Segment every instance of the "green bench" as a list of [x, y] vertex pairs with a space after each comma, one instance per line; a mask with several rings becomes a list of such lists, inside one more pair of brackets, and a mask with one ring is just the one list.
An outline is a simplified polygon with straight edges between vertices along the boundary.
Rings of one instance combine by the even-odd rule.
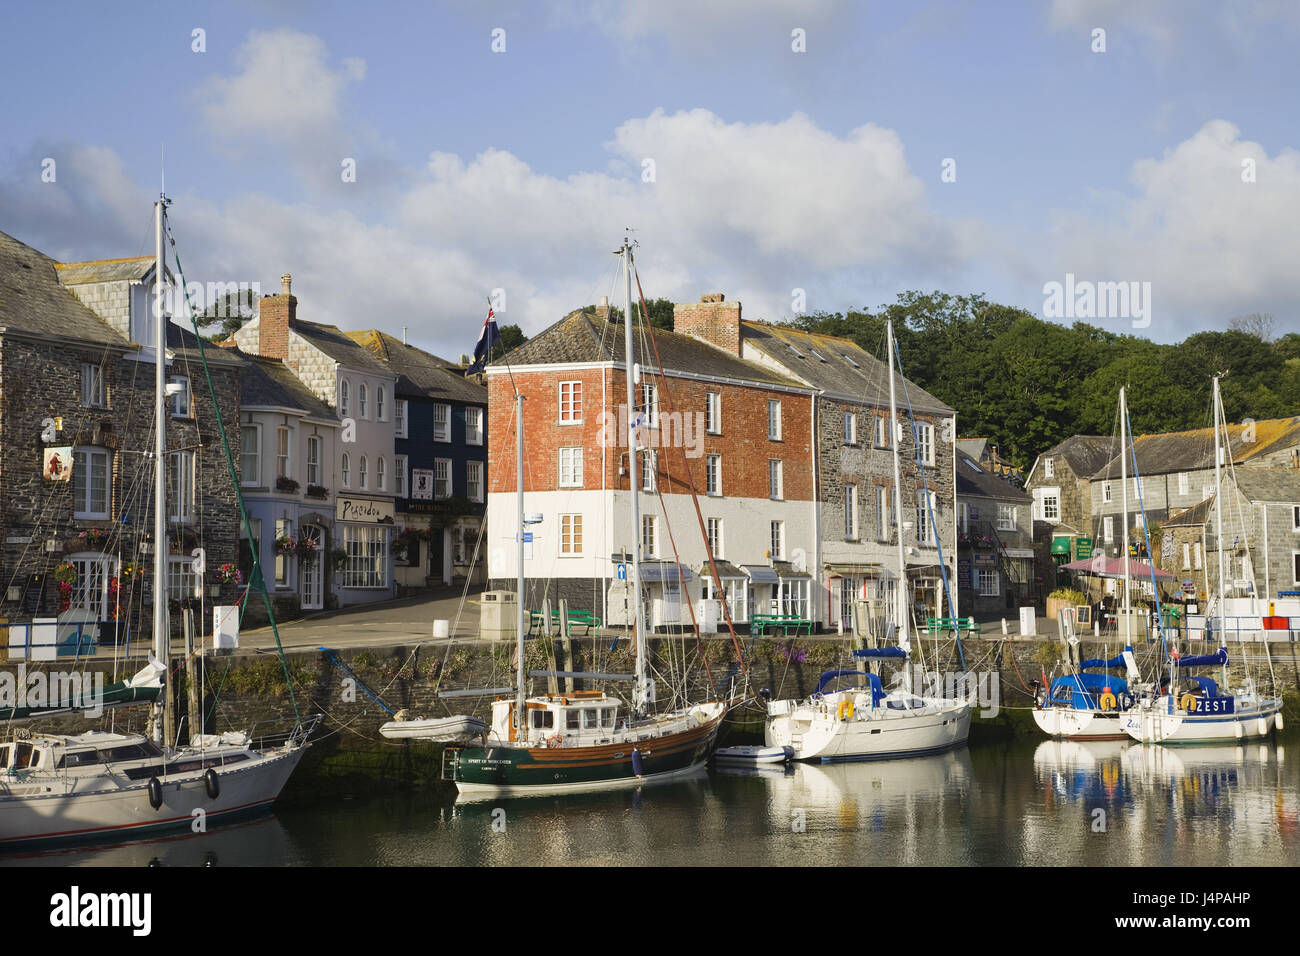
[[934, 632], [957, 631], [968, 636], [978, 636], [981, 632], [981, 626], [972, 618], [928, 618], [926, 624], [926, 632]]
[[[568, 624], [571, 632], [575, 626], [585, 627], [584, 635], [588, 635], [593, 627], [599, 631], [603, 625], [602, 619], [592, 612], [583, 610], [569, 610], [568, 615]], [[528, 610], [529, 619], [528, 634], [532, 634], [534, 629], [543, 623], [544, 613], [540, 610]], [[560, 615], [558, 610], [551, 610], [551, 625], [557, 627], [560, 622]]]
[[772, 627], [774, 632], [778, 629], [783, 629], [786, 637], [793, 633], [797, 635], [803, 629], [811, 636], [813, 623], [810, 619], [800, 617], [796, 615], [772, 614], [755, 614], [750, 616], [751, 632], [760, 635], [764, 634], [767, 627]]

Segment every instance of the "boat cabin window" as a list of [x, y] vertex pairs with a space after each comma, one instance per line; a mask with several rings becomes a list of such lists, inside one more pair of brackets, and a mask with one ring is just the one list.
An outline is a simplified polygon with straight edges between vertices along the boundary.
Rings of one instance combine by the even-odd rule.
[[598, 726], [598, 710], [594, 708], [587, 708], [582, 711], [583, 717], [583, 729], [596, 729]]
[[96, 751], [91, 750], [73, 752], [64, 754], [59, 760], [55, 766], [59, 768], [92, 765], [100, 762]]
[[905, 701], [901, 700], [894, 700], [888, 701], [887, 706], [891, 709], [899, 710], [912, 709], [919, 709], [925, 707], [923, 702], [920, 698], [912, 697]]
[[615, 708], [603, 708], [600, 713], [602, 728], [613, 728], [615, 719]]
[[9, 768], [12, 757], [13, 749], [13, 744], [0, 745], [0, 768]]
[[39, 761], [39, 754], [35, 752], [33, 744], [19, 741], [16, 745], [16, 757], [12, 765], [15, 769], [21, 769], [35, 766]]
[[566, 729], [571, 730], [576, 730], [580, 729], [581, 713], [579, 709], [570, 709], [566, 711]]
[[534, 710], [532, 713], [532, 727], [537, 728], [544, 728], [548, 729], [554, 727], [554, 713], [548, 710]]

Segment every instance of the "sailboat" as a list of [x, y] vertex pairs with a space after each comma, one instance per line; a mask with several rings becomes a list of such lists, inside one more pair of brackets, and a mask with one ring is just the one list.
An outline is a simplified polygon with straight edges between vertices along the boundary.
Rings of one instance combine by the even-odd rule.
[[[831, 670], [822, 675], [816, 690], [807, 700], [768, 701], [764, 735], [768, 746], [793, 748], [794, 759], [828, 761], [907, 756], [940, 751], [965, 743], [969, 734], [973, 705], [966, 700], [917, 696], [906, 686], [886, 693], [878, 674], [857, 670]], [[906, 567], [901, 523], [897, 530], [899, 586], [896, 590], [898, 646], [854, 650], [858, 659], [907, 661], [910, 650], [908, 631], [909, 612], [905, 589]], [[895, 514], [902, 515], [898, 409], [894, 372], [894, 350], [892, 323], [887, 323], [891, 412]], [[827, 689], [842, 678], [850, 678], [854, 686], [832, 691]]]
[[[627, 580], [635, 609], [635, 665], [630, 706], [625, 713], [621, 699], [604, 691], [586, 690], [527, 697], [525, 678], [525, 548], [523, 394], [516, 392], [517, 518], [516, 684], [514, 696], [494, 700], [486, 739], [479, 744], [453, 743], [443, 749], [442, 779], [454, 781], [461, 798], [553, 794], [625, 787], [694, 773], [708, 761], [730, 702], [714, 700], [669, 712], [651, 712], [656, 687], [648, 675], [645, 609], [640, 597], [640, 549], [634, 546]], [[621, 248], [625, 293], [624, 327], [626, 396], [628, 410], [635, 409], [631, 245], [626, 238]], [[629, 436], [632, 474], [640, 474], [637, 427], [634, 421]], [[640, 528], [638, 485], [632, 482], [632, 529]]]
[[[1273, 728], [1282, 729], [1281, 698], [1258, 695], [1249, 679], [1246, 687], [1227, 693], [1229, 656], [1226, 647], [1221, 646], [1215, 653], [1203, 655], [1181, 656], [1177, 650], [1169, 650], [1169, 673], [1161, 682], [1161, 694], [1142, 701], [1124, 717], [1123, 726], [1128, 735], [1144, 743], [1195, 743], [1267, 737]], [[1224, 565], [1221, 433], [1219, 428], [1223, 415], [1218, 376], [1213, 379], [1217, 534], [1219, 560], [1217, 605], [1219, 612], [1218, 633], [1223, 636], [1226, 595]], [[1221, 666], [1222, 686], [1212, 678], [1185, 673], [1195, 668]]]
[[[1119, 395], [1122, 515], [1123, 590], [1119, 626], [1125, 647], [1122, 653], [1111, 659], [1092, 659], [1083, 661], [1076, 667], [1067, 667], [1067, 673], [1056, 677], [1043, 689], [1032, 712], [1036, 723], [1042, 731], [1052, 737], [1091, 740], [1126, 739], [1128, 735], [1120, 723], [1120, 716], [1134, 706], [1135, 698], [1128, 683], [1141, 680], [1131, 644], [1133, 616], [1131, 602], [1132, 568], [1129, 556], [1128, 497], [1128, 448], [1126, 389], [1121, 387]], [[1122, 667], [1126, 669], [1127, 679], [1112, 676], [1107, 672]], [[1088, 673], [1095, 669], [1104, 669], [1107, 673]], [[1105, 568], [1103, 558], [1096, 567]]]
[[[34, 733], [25, 728], [14, 730], [13, 739], [0, 745], [0, 846], [96, 839], [182, 828], [264, 811], [276, 799], [301, 758], [318, 717], [298, 722], [290, 732], [254, 741], [246, 733], [194, 734], [187, 746], [169, 747], [163, 738], [162, 701], [156, 700], [166, 674], [170, 641], [167, 600], [159, 599], [153, 605], [153, 644], [149, 665], [127, 683], [139, 682], [143, 691], [154, 687], [151, 735], [94, 731], [77, 734]], [[163, 312], [165, 194], [155, 204], [156, 255], [155, 356], [154, 594], [167, 594], [166, 558], [166, 328], [170, 321]], [[224, 435], [219, 408], [214, 402], [218, 425]], [[231, 470], [238, 495], [239, 482]]]

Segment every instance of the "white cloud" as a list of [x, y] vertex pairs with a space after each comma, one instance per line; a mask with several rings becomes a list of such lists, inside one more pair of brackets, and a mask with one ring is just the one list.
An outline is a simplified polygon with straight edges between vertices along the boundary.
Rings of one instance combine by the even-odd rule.
[[[1294, 269], [1294, 250], [1300, 247], [1300, 152], [1284, 148], [1271, 157], [1259, 143], [1243, 139], [1235, 124], [1215, 119], [1157, 159], [1138, 160], [1131, 173], [1136, 195], [1106, 198], [1098, 218], [1075, 212], [1057, 212], [1043, 281], [1061, 281], [1067, 270], [1082, 279], [1151, 281], [1155, 321], [1146, 334], [1168, 341], [1202, 328], [1221, 328], [1231, 316], [1258, 311], [1289, 317], [1300, 294], [1300, 278]], [[1243, 160], [1253, 160], [1255, 183], [1243, 182]]]

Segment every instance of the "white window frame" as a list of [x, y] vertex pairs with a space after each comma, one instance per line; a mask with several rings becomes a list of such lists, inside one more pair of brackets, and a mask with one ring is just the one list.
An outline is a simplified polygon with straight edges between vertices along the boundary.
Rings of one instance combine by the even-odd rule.
[[770, 537], [769, 544], [772, 551], [771, 557], [776, 560], [783, 560], [785, 548], [784, 521], [777, 520], [770, 523]]
[[198, 578], [193, 569], [194, 559], [187, 555], [171, 553], [167, 559], [167, 595], [169, 600], [182, 600], [197, 598], [199, 589]]
[[657, 428], [659, 423], [657, 386], [651, 382], [643, 382], [640, 387], [641, 410], [644, 415], [643, 426], [650, 428]]
[[558, 448], [557, 467], [558, 465], [557, 485], [561, 488], [584, 488], [584, 448], [580, 446], [571, 446]]
[[407, 498], [409, 493], [408, 490], [407, 472], [408, 466], [408, 455], [395, 455], [394, 462], [394, 471], [395, 493], [396, 497]]
[[1183, 547], [1183, 570], [1191, 570], [1192, 566], [1192, 559], [1191, 554], [1192, 550], [1190, 542], [1184, 542]]
[[170, 417], [179, 418], [192, 418], [192, 401], [190, 381], [189, 376], [173, 375], [168, 378], [168, 385], [181, 385], [181, 391], [167, 398]]
[[345, 378], [340, 380], [339, 385], [339, 401], [340, 417], [345, 418], [350, 415], [350, 380]]
[[[451, 442], [451, 404], [435, 403], [432, 407], [433, 420], [432, 427], [432, 441], [447, 443]], [[441, 414], [444, 419], [440, 426], [439, 418]]]
[[914, 439], [917, 443], [918, 455], [924, 465], [931, 466], [935, 465], [934, 426], [928, 423], [917, 423], [914, 428]]
[[977, 573], [979, 592], [980, 596], [995, 597], [1000, 594], [1000, 577], [997, 568], [978, 567]]
[[1113, 500], [1113, 490], [1111, 481], [1102, 481], [1102, 499], [1103, 503], [1111, 503]]
[[707, 455], [706, 460], [706, 496], [718, 497], [722, 496], [721, 485], [721, 455]]
[[[261, 435], [262, 425], [255, 423], [245, 423], [240, 426], [241, 450], [241, 487], [255, 487], [260, 485], [261, 445]], [[253, 449], [251, 454], [243, 447], [246, 433], [253, 433]], [[252, 474], [251, 479], [248, 473], [250, 460], [252, 464]]]
[[68, 597], [70, 610], [77, 610], [92, 614], [99, 620], [107, 619], [109, 581], [115, 572], [116, 560], [101, 552], [86, 552], [67, 556], [66, 561], [76, 569], [77, 578]]
[[844, 495], [845, 539], [849, 541], [855, 541], [859, 538], [857, 485], [853, 483], [844, 485]]
[[783, 489], [783, 461], [779, 459], [769, 459], [769, 499], [774, 500], [784, 500]]
[[376, 489], [379, 491], [387, 491], [387, 469], [385, 456], [381, 455], [377, 457], [375, 474], [376, 482]]
[[1044, 459], [1044, 479], [1052, 479], [1055, 477], [1054, 470], [1054, 457], [1049, 456]]
[[483, 409], [476, 406], [467, 406], [465, 410], [466, 418], [466, 445], [482, 446], [484, 442], [483, 417]]
[[1293, 526], [1292, 530], [1300, 532], [1300, 505], [1294, 505], [1292, 514], [1293, 522]]
[[1017, 530], [1017, 521], [1016, 508], [1014, 505], [998, 503], [997, 530], [1002, 531], [1013, 531]]
[[927, 500], [927, 492], [920, 489], [917, 493], [916, 504], [916, 539], [918, 546], [932, 546], [929, 524], [930, 513]]
[[196, 486], [196, 454], [191, 451], [177, 451], [169, 453], [168, 472], [167, 505], [169, 522], [175, 524], [190, 524], [194, 521]]
[[343, 543], [345, 554], [342, 582], [344, 588], [370, 590], [388, 588], [389, 545], [387, 528], [382, 526], [345, 523], [343, 527]]
[[[435, 459], [434, 464], [433, 492], [435, 500], [445, 500], [453, 496], [452, 460], [448, 459]], [[445, 485], [443, 493], [439, 494], [439, 484], [441, 480]], [[440, 480], [440, 471], [442, 475]]]
[[876, 500], [875, 506], [876, 512], [876, 540], [880, 542], [890, 541], [891, 535], [891, 520], [889, 500], [889, 487], [878, 484], [875, 488]]
[[275, 460], [276, 466], [276, 477], [292, 478], [293, 440], [293, 430], [291, 426], [285, 425], [277, 425], [275, 434], [276, 440]]
[[323, 452], [323, 438], [317, 434], [307, 436], [306, 482], [310, 485], [321, 486], [321, 460]]
[[583, 420], [582, 397], [582, 380], [567, 380], [557, 383], [558, 421], [559, 425], [573, 425], [582, 424]]
[[408, 433], [409, 399], [395, 399], [395, 438], [409, 438]]
[[642, 529], [641, 538], [642, 558], [656, 558], [658, 554], [657, 546], [658, 542], [657, 525], [657, 515], [642, 515]]
[[[73, 452], [73, 469], [72, 490], [74, 518], [92, 520], [104, 520], [110, 518], [112, 506], [113, 455], [108, 449], [92, 446], [75, 446]], [[95, 501], [90, 480], [95, 461], [102, 461], [104, 480], [102, 509], [94, 508]], [[82, 494], [78, 495], [77, 463], [79, 455], [84, 463], [82, 467]]]
[[874, 416], [873, 441], [873, 447], [877, 448], [888, 449], [892, 447], [889, 441], [890, 435], [890, 425], [891, 417], [882, 414]]
[[363, 420], [368, 420], [368, 411], [367, 407], [368, 401], [368, 391], [367, 384], [363, 381], [358, 384], [358, 398], [357, 403], [358, 415], [357, 417]]
[[102, 366], [91, 363], [82, 363], [81, 370], [81, 407], [101, 408], [106, 406], [105, 397], [104, 370]]
[[583, 514], [560, 514], [559, 555], [564, 556], [580, 556], [583, 552]]
[[706, 538], [713, 557], [718, 560], [724, 559], [723, 548], [724, 544], [723, 537], [723, 518], [711, 517], [706, 520]]
[[483, 462], [469, 459], [466, 463], [466, 495], [470, 501], [480, 503], [484, 501]]
[[653, 493], [657, 491], [657, 474], [658, 468], [657, 451], [653, 449], [642, 450], [640, 457], [641, 485], [641, 491]]
[[376, 385], [375, 411], [376, 415], [375, 420], [381, 422], [387, 422], [387, 416], [386, 387], [383, 385]]
[[1107, 516], [1103, 518], [1102, 531], [1102, 538], [1109, 543], [1114, 541], [1114, 520], [1113, 516]]
[[369, 476], [368, 473], [368, 456], [363, 454], [359, 457], [357, 473], [359, 490], [369, 490], [368, 483]]
[[773, 441], [782, 441], [782, 422], [781, 401], [774, 399], [768, 399], [768, 440]]
[[721, 434], [721, 392], [706, 392], [706, 433], [716, 435]]
[[348, 452], [343, 452], [340, 459], [341, 479], [341, 484], [344, 489], [351, 489], [351, 467], [350, 456]]
[[845, 411], [843, 414], [843, 444], [848, 445], [857, 445], [857, 434], [856, 425], [857, 417], [855, 412]]
[[1194, 570], [1201, 570], [1203, 565], [1203, 551], [1201, 542], [1193, 542], [1193, 560]]

